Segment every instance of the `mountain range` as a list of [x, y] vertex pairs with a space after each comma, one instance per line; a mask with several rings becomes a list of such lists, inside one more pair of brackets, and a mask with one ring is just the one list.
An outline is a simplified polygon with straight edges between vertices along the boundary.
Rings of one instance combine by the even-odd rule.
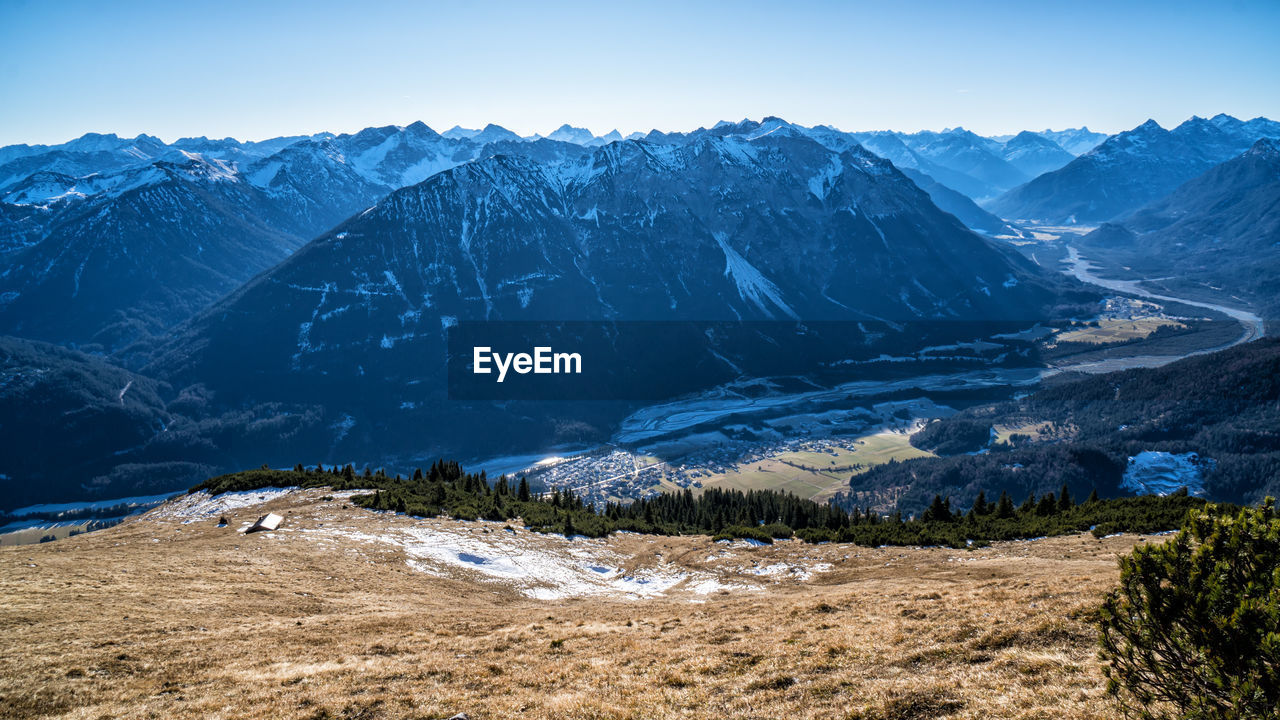
[[1167, 131], [1152, 119], [1129, 131], [1117, 134], [1059, 169], [1047, 172], [988, 203], [986, 209], [1004, 218], [1054, 224], [1095, 224], [1123, 216], [1165, 195], [1183, 183], [1240, 153], [1262, 138], [1280, 138], [1280, 123], [1259, 117], [1246, 122], [1226, 115], [1218, 115], [1210, 119], [1194, 117]]
[[1229, 288], [1231, 294], [1261, 309], [1265, 318], [1280, 318], [1280, 299], [1275, 290], [1280, 273], [1280, 140], [1261, 139], [1245, 152], [1184, 183], [1168, 195], [1112, 223], [1106, 223], [1080, 240], [1080, 245], [1092, 255], [1106, 257], [1111, 264], [1148, 277], [1162, 277], [1165, 283], [1177, 282], [1183, 289]]
[[1002, 158], [1029, 179], [1062, 167], [1074, 160], [1075, 156], [1051, 140], [1039, 134], [1027, 131], [1023, 131], [1004, 143], [1000, 150]]
[[[8, 265], [0, 276], [0, 332], [112, 353], [138, 340], [163, 333], [283, 259], [308, 240], [393, 192], [460, 164], [499, 154], [555, 162], [581, 157], [596, 147], [622, 140], [616, 131], [600, 137], [566, 124], [546, 137], [523, 138], [494, 124], [475, 131], [456, 127], [440, 135], [419, 121], [404, 127], [368, 128], [357, 133], [285, 137], [258, 142], [186, 137], [169, 145], [145, 134], [132, 139], [92, 134], [59, 146], [12, 146], [0, 149], [0, 251]], [[759, 121], [724, 122], [688, 133], [650, 132], [642, 137], [652, 144], [686, 144], [705, 137], [756, 137], [781, 130], [806, 136], [832, 150], [843, 151], [865, 142], [871, 150], [894, 161], [942, 207], [973, 228], [990, 234], [1015, 235], [1020, 231], [979, 208], [972, 199], [1024, 178], [1026, 170], [1063, 160], [1067, 154], [1040, 135], [1025, 132], [1002, 144], [962, 130], [910, 135], [845, 133], [825, 126], [806, 128], [772, 117]]]
[[[422, 452], [427, 441], [462, 453], [482, 451], [484, 429], [519, 421], [518, 414], [487, 407], [443, 409], [447, 328], [465, 320], [886, 320], [893, 321], [1016, 319], [1033, 322], [1069, 294], [1064, 285], [1011, 251], [969, 231], [888, 162], [856, 147], [837, 152], [800, 133], [782, 130], [754, 136], [706, 134], [683, 144], [617, 141], [575, 160], [551, 162], [501, 155], [459, 166], [401, 190], [325, 234], [143, 353], [143, 372], [179, 388], [198, 384], [215, 399], [216, 410], [276, 403], [294, 416], [322, 410], [333, 426], [309, 441], [308, 452], [366, 453], [375, 441], [386, 452]], [[500, 429], [513, 442], [563, 442], [549, 423]], [[608, 426], [597, 426], [594, 438], [607, 437]], [[317, 387], [327, 402], [315, 407]]]
[[[4, 188], [1, 222], [7, 267], [0, 274], [0, 332], [110, 352], [179, 323], [280, 261], [311, 238], [397, 189], [460, 163], [501, 152], [554, 160], [586, 152], [581, 146], [549, 140], [479, 142], [475, 139], [446, 140], [419, 122], [404, 128], [371, 128], [352, 135], [299, 138], [266, 156], [256, 157], [231, 141], [179, 144], [204, 148], [205, 154], [169, 149], [117, 170], [96, 172], [78, 177], [43, 169]], [[113, 152], [131, 157], [131, 146]], [[34, 164], [35, 154], [19, 159]]]
[[[53, 342], [78, 344], [113, 349], [180, 322], [251, 278], [257, 272], [280, 262], [303, 243], [297, 217], [272, 204], [261, 189], [250, 185], [220, 162], [194, 157], [182, 163], [161, 161], [104, 179], [105, 190], [89, 197], [66, 200], [42, 240], [6, 258], [8, 264], [0, 273], [0, 326], [4, 333]], [[13, 193], [31, 193], [41, 188], [35, 183], [19, 185]], [[51, 183], [61, 178], [41, 177]]]
[[[935, 321], [1014, 319], [1028, 325], [1064, 306], [1097, 300], [1002, 245], [972, 232], [891, 164], [837, 132], [814, 131], [772, 120], [585, 148], [553, 140], [499, 141], [477, 148], [469, 138], [442, 140], [423, 125], [301, 140], [243, 168], [192, 156], [182, 166], [159, 161], [136, 170], [147, 182], [111, 181], [112, 192], [61, 201], [80, 208], [87, 229], [65, 242], [65, 255], [41, 255], [65, 230], [17, 253], [6, 281], [69, 285], [78, 320], [110, 304], [109, 283], [94, 283], [65, 258], [111, 258], [108, 271], [129, 259], [200, 256], [163, 233], [140, 254], [123, 238], [153, 222], [220, 248], [226, 259], [247, 256], [246, 237], [276, 238], [282, 256], [305, 223], [325, 223], [326, 194], [354, 186], [370, 197], [392, 183], [427, 176], [389, 194], [331, 228], [260, 274], [187, 321], [133, 343], [115, 355], [158, 391], [163, 424], [142, 418], [151, 436], [123, 447], [86, 433], [87, 455], [72, 465], [41, 469], [38, 482], [52, 495], [84, 484], [103, 492], [147, 492], [159, 467], [172, 476], [182, 468], [235, 467], [307, 457], [418, 460], [435, 454], [470, 455], [491, 452], [494, 436], [510, 449], [607, 438], [623, 407], [446, 404], [444, 356], [447, 328], [465, 320], [820, 320], [903, 323]], [[265, 224], [218, 235], [219, 223], [190, 228], [188, 222], [235, 217], [293, 217], [295, 232], [285, 235]], [[120, 215], [119, 207], [141, 219], [114, 244], [104, 243], [89, 220]], [[47, 307], [27, 288], [6, 306], [7, 319]], [[128, 378], [101, 380], [96, 405], [108, 405]], [[734, 378], [734, 358], [716, 359], [710, 346], [704, 354], [722, 380]], [[29, 465], [0, 469], [24, 487], [35, 480]], [[420, 148], [445, 146], [460, 152], [426, 156]], [[157, 294], [158, 314], [178, 302]], [[457, 165], [433, 173], [422, 160]], [[183, 286], [197, 285], [199, 273], [189, 267]], [[109, 373], [90, 358], [76, 367]]]
[[1060, 147], [1075, 156], [1081, 155], [1093, 149], [1109, 136], [1104, 133], [1099, 133], [1092, 131], [1085, 127], [1056, 131], [1048, 129], [1036, 133], [1043, 137], [1054, 142]]
[[[1172, 270], [1212, 280], [1223, 264], [1247, 269], [1256, 300], [1273, 274], [1274, 143], [1262, 142], [1211, 163], [1251, 134], [1270, 133], [1275, 123], [1219, 117], [1164, 131], [1149, 123], [1074, 158], [1057, 140], [1078, 148], [1095, 139], [1087, 130], [983, 138], [960, 128], [934, 133], [847, 133], [827, 126], [803, 127], [772, 116], [688, 131], [602, 138], [566, 125], [545, 137], [522, 138], [498, 126], [438, 133], [421, 123], [251, 143], [195, 138], [166, 145], [148, 137], [89, 136], [55, 148], [4, 147], [0, 160], [11, 172], [0, 190], [0, 332], [25, 337], [4, 356], [9, 409], [0, 426], [14, 427], [22, 405], [41, 395], [63, 398], [29, 420], [31, 433], [61, 433], [63, 415], [90, 407], [77, 449], [66, 458], [0, 459], [5, 487], [41, 487], [45, 500], [78, 492], [148, 492], [164, 479], [298, 458], [416, 462], [435, 455], [474, 456], [493, 452], [493, 437], [510, 450], [607, 439], [625, 408], [617, 404], [446, 403], [446, 339], [451, 328], [471, 320], [835, 321], [866, 334], [868, 323], [904, 338], [923, 323], [943, 321], [959, 337], [967, 321], [1015, 320], [1025, 324], [1088, 312], [1097, 297], [988, 237], [1024, 233], [973, 201], [1045, 169], [1021, 190], [1120, 158], [1134, 172], [1209, 164], [1207, 174], [1081, 242], [1092, 251], [1180, 257]], [[705, 382], [733, 379], [745, 357], [714, 340], [673, 335], [665, 341], [689, 346]], [[105, 409], [143, 401], [124, 418]], [[760, 347], [789, 345], [764, 332]], [[79, 355], [34, 340], [82, 348]], [[843, 352], [849, 337], [824, 343]], [[40, 373], [41, 362], [66, 372]]]

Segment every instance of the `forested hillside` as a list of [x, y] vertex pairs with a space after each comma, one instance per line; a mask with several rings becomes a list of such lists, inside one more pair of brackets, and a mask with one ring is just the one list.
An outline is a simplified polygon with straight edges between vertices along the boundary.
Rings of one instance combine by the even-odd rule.
[[963, 503], [971, 502], [979, 492], [1045, 493], [1066, 483], [1074, 494], [1086, 494], [1094, 490], [1104, 497], [1132, 494], [1120, 486], [1133, 458], [1141, 453], [1196, 454], [1206, 495], [1209, 499], [1253, 503], [1280, 490], [1280, 339], [1268, 338], [1211, 354], [1192, 357], [1156, 369], [1138, 369], [1049, 384], [1022, 399], [970, 409], [954, 417], [932, 423], [911, 438], [913, 443], [945, 456], [884, 465], [852, 478], [853, 499], [903, 488], [897, 504], [906, 510], [925, 506], [934, 494], [948, 495]]

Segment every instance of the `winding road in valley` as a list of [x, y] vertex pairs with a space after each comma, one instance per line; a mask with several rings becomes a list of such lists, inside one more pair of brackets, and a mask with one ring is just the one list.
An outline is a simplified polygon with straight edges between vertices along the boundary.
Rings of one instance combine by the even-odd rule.
[[1158, 367], [1182, 358], [1216, 351], [1261, 338], [1265, 335], [1265, 326], [1262, 318], [1252, 312], [1222, 305], [1153, 293], [1139, 286], [1143, 280], [1123, 280], [1103, 278], [1095, 274], [1096, 267], [1081, 255], [1075, 247], [1068, 243], [1066, 263], [1070, 266], [1064, 271], [1083, 282], [1114, 291], [1157, 301], [1170, 302], [1207, 309], [1223, 314], [1239, 322], [1243, 328], [1242, 334], [1232, 342], [1217, 347], [1199, 350], [1182, 355], [1155, 355], [1114, 358], [1064, 367], [1060, 369], [1094, 374], [1141, 367]]
[[1153, 293], [1139, 286], [1140, 280], [1118, 280], [1099, 277], [1093, 264], [1081, 256], [1076, 248], [1068, 244], [1065, 272], [1084, 282], [1117, 293], [1122, 293], [1156, 301], [1173, 302], [1206, 309], [1228, 316], [1241, 324], [1243, 331], [1234, 341], [1220, 346], [1178, 355], [1139, 355], [1068, 364], [1044, 370], [990, 368], [967, 372], [916, 376], [889, 381], [882, 380], [849, 382], [836, 387], [803, 392], [748, 396], [725, 392], [721, 389], [646, 407], [636, 411], [624, 420], [612, 441], [622, 445], [637, 445], [672, 433], [691, 432], [697, 428], [709, 426], [729, 416], [778, 412], [802, 403], [827, 403], [845, 401], [853, 397], [911, 389], [927, 395], [929, 391], [1034, 384], [1047, 375], [1070, 371], [1094, 374], [1143, 367], [1158, 367], [1182, 358], [1216, 351], [1264, 336], [1264, 322], [1258, 315], [1244, 310], [1210, 303]]

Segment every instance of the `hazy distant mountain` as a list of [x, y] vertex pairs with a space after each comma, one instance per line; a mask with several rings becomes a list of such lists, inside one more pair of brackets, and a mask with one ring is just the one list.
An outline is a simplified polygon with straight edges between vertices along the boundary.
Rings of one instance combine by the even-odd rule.
[[331, 137], [328, 133], [311, 136], [282, 137], [258, 142], [243, 142], [233, 139], [184, 138], [167, 145], [159, 139], [148, 135], [140, 135], [134, 138], [120, 138], [113, 134], [90, 133], [66, 143], [50, 146], [13, 145], [0, 148], [0, 193], [9, 192], [12, 187], [38, 173], [45, 173], [79, 178], [95, 174], [111, 174], [126, 169], [143, 167], [160, 160], [183, 162], [186, 153], [196, 153], [207, 159], [223, 161], [235, 167], [269, 155], [301, 140]]
[[141, 134], [135, 138], [119, 138], [113, 134], [104, 135], [91, 133], [64, 144], [55, 146], [35, 146], [19, 145], [0, 148], [0, 192], [38, 172], [47, 172], [70, 176], [80, 176], [98, 172], [108, 172], [148, 164], [170, 152], [170, 148], [157, 138]]
[[1005, 235], [1020, 236], [1022, 231], [994, 215], [982, 209], [969, 197], [938, 182], [930, 176], [912, 168], [901, 168], [901, 171], [929, 195], [932, 201], [938, 208], [955, 216], [969, 228], [991, 235]]
[[465, 139], [473, 137], [481, 131], [477, 129], [470, 129], [455, 125], [455, 126], [440, 134], [447, 139]]
[[900, 168], [913, 170], [928, 176], [935, 182], [939, 183], [970, 198], [991, 196], [997, 192], [990, 184], [960, 171], [952, 170], [918, 154], [908, 146], [896, 132], [871, 132], [869, 133], [851, 133], [850, 137], [872, 152], [888, 159]]
[[1098, 133], [1089, 130], [1086, 125], [1079, 128], [1074, 128], [1058, 131], [1047, 129], [1036, 133], [1056, 144], [1060, 147], [1073, 155], [1078, 156], [1093, 149], [1109, 136], [1104, 133]]
[[547, 139], [576, 144], [587, 147], [597, 146], [623, 139], [622, 135], [616, 130], [602, 136], [596, 137], [588, 129], [578, 128], [565, 124], [547, 136]]
[[581, 128], [575, 128], [565, 123], [564, 125], [548, 135], [548, 139], [574, 143], [582, 145], [595, 144], [595, 136], [588, 130]]
[[1224, 114], [1210, 120], [1191, 118], [1170, 132], [1151, 119], [1134, 129], [1111, 137], [1097, 147], [1058, 170], [1044, 174], [991, 202], [986, 208], [1002, 217], [1057, 223], [1096, 223], [1119, 217], [1172, 191], [1175, 187], [1249, 147], [1260, 137], [1280, 137], [1280, 124], [1261, 118], [1245, 123]]
[[960, 128], [938, 132], [924, 132], [909, 134], [886, 131], [848, 133], [868, 149], [891, 160], [901, 168], [910, 168], [929, 175], [934, 181], [977, 200], [992, 198], [1042, 173], [1062, 167], [1071, 161], [1077, 153], [1058, 145], [1059, 141], [1087, 150], [1107, 136], [1083, 128], [1060, 131], [1024, 132], [1013, 135], [985, 138]]
[[1112, 224], [1105, 224], [1079, 241], [1094, 254], [1103, 253], [1139, 273], [1154, 276], [1173, 276], [1185, 283], [1207, 283], [1234, 295], [1243, 296], [1262, 308], [1267, 318], [1280, 318], [1280, 298], [1275, 289], [1280, 286], [1280, 142], [1263, 138], [1242, 154], [1219, 165], [1183, 185], [1165, 197]]
[[195, 137], [181, 138], [173, 143], [171, 147], [201, 154], [205, 157], [226, 160], [243, 160], [265, 157], [298, 142], [306, 140], [321, 140], [334, 137], [332, 133], [323, 132], [312, 135], [283, 136], [259, 141], [240, 141], [233, 138], [211, 139], [204, 137]]
[[1075, 156], [1041, 135], [1027, 131], [1023, 131], [1004, 143], [1001, 149], [1001, 157], [1030, 178], [1062, 167], [1073, 160]]
[[477, 143], [483, 144], [502, 141], [520, 141], [523, 139], [517, 134], [493, 123], [486, 125], [483, 129], [467, 138]]
[[[146, 370], [179, 387], [198, 382], [224, 408], [272, 404], [292, 416], [320, 413], [329, 429], [265, 447], [261, 452], [380, 453], [482, 452], [495, 432], [510, 446], [562, 439], [563, 421], [529, 419], [513, 407], [501, 412], [482, 407], [441, 410], [444, 339], [448, 326], [465, 319], [944, 319], [1023, 318], [1061, 300], [1061, 286], [1012, 253], [968, 231], [890, 164], [855, 146], [838, 153], [785, 126], [751, 139], [709, 134], [681, 143], [615, 142], [586, 157], [549, 163], [508, 155], [491, 156], [447, 170], [389, 197], [317, 239], [196, 319], [157, 351]], [[323, 405], [316, 406], [316, 387], [325, 387]]]
[[962, 128], [956, 128], [939, 133], [924, 132], [900, 136], [907, 145], [918, 154], [947, 169], [964, 174], [986, 184], [992, 191], [991, 196], [1018, 185], [1029, 179], [1028, 175], [1002, 157], [1003, 147]]

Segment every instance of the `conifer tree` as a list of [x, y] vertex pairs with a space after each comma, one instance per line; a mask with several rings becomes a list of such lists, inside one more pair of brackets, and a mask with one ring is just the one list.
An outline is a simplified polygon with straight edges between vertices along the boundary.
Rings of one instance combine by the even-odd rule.
[[1018, 513], [1029, 513], [1035, 510], [1037, 503], [1034, 491], [1032, 491], [1018, 508]]
[[1099, 612], [1100, 638], [1108, 691], [1134, 716], [1149, 720], [1192, 718], [1208, 720], [1246, 718], [1272, 719], [1280, 716], [1280, 554], [1280, 517], [1271, 497], [1260, 507], [1242, 509], [1235, 517], [1204, 510], [1193, 511], [1183, 529], [1169, 542], [1140, 546], [1121, 561], [1120, 587], [1110, 593]]
[[1036, 506], [1035, 511], [1038, 516], [1047, 517], [1052, 515], [1058, 510], [1058, 503], [1055, 497], [1052, 493], [1045, 494]]
[[976, 517], [986, 515], [991, 511], [985, 497], [985, 491], [979, 491], [979, 492], [970, 510], [970, 516]]
[[1011, 499], [1007, 492], [1002, 491], [996, 506], [995, 512], [996, 518], [1007, 519], [1015, 517], [1015, 509]]
[[930, 506], [923, 514], [921, 518], [923, 522], [949, 522], [953, 520], [950, 508], [950, 504], [949, 497], [946, 501], [939, 495], [935, 494], [934, 498]]

